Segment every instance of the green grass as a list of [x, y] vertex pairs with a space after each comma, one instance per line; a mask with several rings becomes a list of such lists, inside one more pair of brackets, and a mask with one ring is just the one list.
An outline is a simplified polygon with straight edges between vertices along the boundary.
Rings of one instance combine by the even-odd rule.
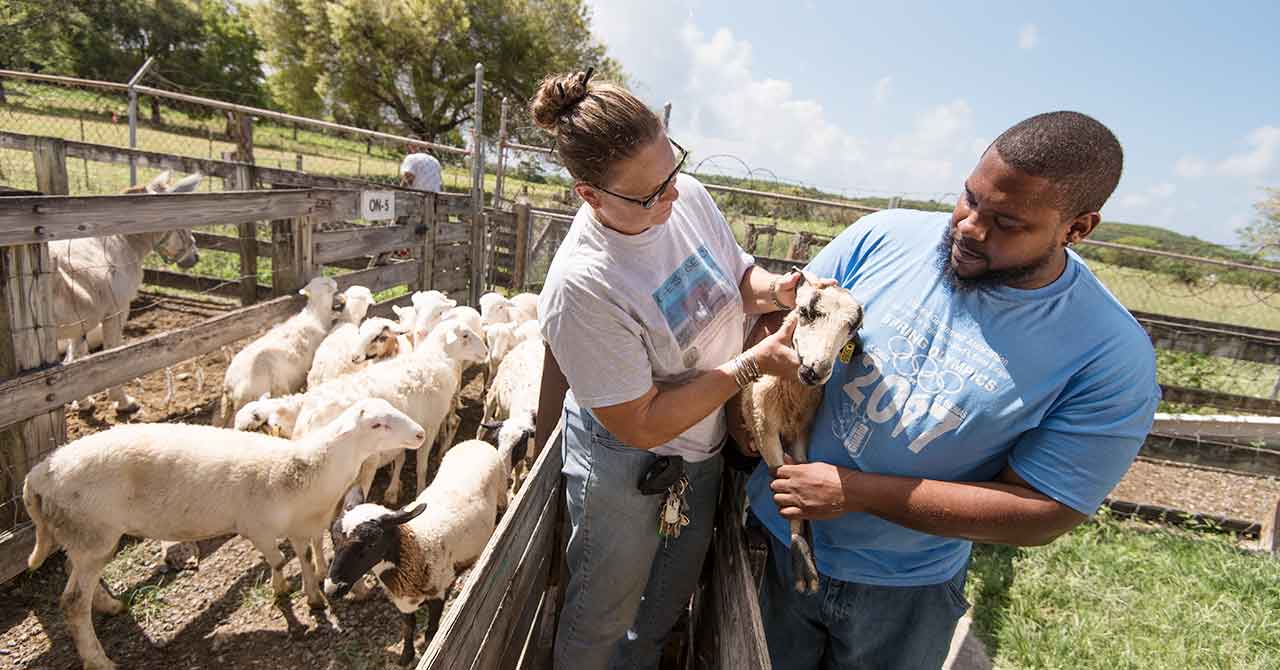
[[1117, 521], [1102, 513], [1099, 522], [1085, 524], [1046, 547], [1026, 549], [992, 546], [976, 546], [967, 587], [977, 634], [988, 647], [997, 668], [1054, 668], [1090, 670], [1214, 668], [1249, 669], [1280, 668], [1280, 560], [1239, 550], [1227, 535], [1158, 528]]

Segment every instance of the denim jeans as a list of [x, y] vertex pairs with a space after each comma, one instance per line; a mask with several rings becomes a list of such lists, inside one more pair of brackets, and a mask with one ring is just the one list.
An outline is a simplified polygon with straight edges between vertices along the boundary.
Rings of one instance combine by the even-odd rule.
[[646, 669], [658, 668], [663, 643], [694, 591], [710, 541], [719, 491], [722, 460], [720, 455], [699, 463], [686, 463], [690, 486], [685, 513], [690, 521], [677, 538], [664, 540], [657, 535], [662, 495], [642, 495], [636, 487], [641, 475], [658, 458], [647, 451], [624, 446], [587, 411], [567, 400], [565, 406], [563, 470], [571, 532], [566, 552], [569, 578], [555, 644], [555, 667], [563, 670]]
[[770, 539], [770, 556], [761, 588], [760, 599], [765, 635], [774, 670], [938, 670], [946, 659], [956, 624], [969, 606], [963, 594], [968, 565], [950, 580], [939, 584], [909, 587], [882, 586], [845, 582], [821, 574], [817, 593], [801, 594], [794, 590], [787, 547], [765, 530]]

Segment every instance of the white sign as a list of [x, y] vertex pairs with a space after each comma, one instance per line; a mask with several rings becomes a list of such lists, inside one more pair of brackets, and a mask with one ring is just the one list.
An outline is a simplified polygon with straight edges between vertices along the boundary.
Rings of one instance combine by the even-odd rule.
[[369, 221], [395, 220], [395, 200], [393, 191], [362, 191], [360, 201], [360, 218]]

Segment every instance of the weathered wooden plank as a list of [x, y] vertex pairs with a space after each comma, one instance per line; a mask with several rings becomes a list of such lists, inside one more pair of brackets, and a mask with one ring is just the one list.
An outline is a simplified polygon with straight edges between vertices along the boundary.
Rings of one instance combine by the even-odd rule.
[[[132, 158], [139, 168], [167, 169], [185, 173], [201, 172], [206, 175], [227, 179], [234, 178], [237, 163], [232, 162], [183, 156], [66, 140], [66, 156], [97, 162], [116, 164], [128, 164]], [[4, 148], [31, 151], [38, 136], [2, 131], [0, 135], [0, 148]]]
[[438, 223], [437, 230], [437, 244], [470, 244], [470, 229], [469, 225], [452, 222], [439, 221], [437, 218]]
[[767, 670], [771, 668], [754, 581], [749, 568], [742, 522], [745, 504], [745, 477], [736, 471], [726, 468], [712, 544], [711, 582], [697, 637], [710, 639], [703, 648], [714, 657], [701, 659], [706, 665], [724, 670]]
[[1256, 522], [1215, 515], [1198, 513], [1161, 506], [1107, 498], [1102, 505], [1120, 516], [1136, 517], [1144, 520], [1179, 526], [1195, 525], [1201, 528], [1212, 525], [1226, 531], [1246, 537], [1257, 537], [1261, 528]]
[[1139, 321], [1152, 320], [1172, 324], [1186, 325], [1248, 336], [1256, 336], [1280, 341], [1280, 330], [1273, 330], [1190, 318], [1130, 310], [1130, 314]]
[[515, 237], [513, 266], [512, 270], [513, 276], [512, 287], [518, 290], [525, 289], [528, 260], [529, 236], [531, 220], [530, 209], [527, 204], [516, 205], [515, 212]]
[[407, 293], [406, 294], [379, 302], [371, 306], [367, 314], [368, 317], [381, 317], [395, 320], [398, 318], [393, 309], [394, 306], [406, 306], [411, 304], [411, 294]]
[[531, 596], [543, 593], [548, 576], [548, 568], [553, 549], [554, 527], [559, 521], [555, 495], [548, 495], [544, 502], [534, 529], [527, 545], [520, 554], [508, 586], [496, 603], [496, 609], [492, 612], [487, 632], [470, 667], [476, 670], [497, 670], [508, 647], [516, 637], [528, 630], [517, 628], [524, 609]]
[[[50, 365], [58, 360], [53, 312], [53, 286], [55, 278], [47, 244], [39, 243], [0, 249], [0, 379], [14, 377], [22, 373]], [[65, 418], [61, 407], [52, 407], [25, 415], [11, 429], [0, 431], [0, 501], [15, 500], [20, 494], [22, 482], [30, 468], [65, 440]], [[39, 138], [35, 144], [33, 155], [37, 189], [44, 193], [65, 194], [68, 187], [64, 142], [55, 139]], [[24, 520], [26, 511], [15, 507], [3, 522], [7, 524]]]
[[386, 251], [391, 251], [413, 246], [417, 243], [415, 230], [416, 226], [397, 225], [393, 226], [362, 228], [329, 232], [317, 232], [313, 234], [314, 246], [314, 262], [321, 264], [340, 259], [373, 255]]
[[[518, 559], [529, 545], [548, 501], [553, 500], [561, 482], [561, 449], [548, 447], [542, 451], [524, 485], [503, 517], [493, 535], [465, 581], [460, 594], [442, 620], [428, 648], [418, 666], [418, 670], [469, 670], [489, 629], [497, 604], [515, 575]], [[553, 434], [549, 444], [555, 444], [559, 437], [559, 431]]]
[[1154, 347], [1271, 364], [1280, 364], [1280, 339], [1244, 333], [1216, 327], [1206, 327], [1157, 319], [1142, 318], [1139, 322], [1147, 332]]
[[[187, 274], [149, 268], [144, 270], [144, 284], [154, 285], [229, 298], [240, 298], [242, 293], [242, 285], [237, 281], [214, 277]], [[259, 284], [256, 287], [256, 296], [259, 300], [272, 297], [271, 287]]]
[[419, 278], [416, 286], [416, 290], [429, 290], [433, 288], [432, 282], [435, 270], [435, 260], [437, 236], [435, 194], [429, 194], [424, 201], [420, 221], [426, 232], [416, 254], [421, 261]]
[[419, 271], [419, 261], [415, 260], [404, 262], [397, 262], [340, 275], [334, 278], [342, 291], [351, 286], [356, 285], [365, 286], [375, 293], [400, 285], [411, 284], [417, 280]]
[[128, 381], [145, 374], [201, 355], [283, 321], [302, 309], [306, 299], [298, 295], [276, 298], [249, 308], [242, 308], [189, 327], [151, 336], [65, 364], [59, 364], [0, 383], [0, 427], [7, 426], [39, 413], [60, 407], [74, 400]]
[[532, 668], [535, 662], [533, 658], [541, 653], [538, 643], [540, 628], [544, 619], [547, 615], [547, 608], [551, 603], [551, 594], [544, 590], [534, 589], [524, 607], [525, 614], [516, 625], [516, 632], [503, 655], [499, 670], [520, 670]]
[[[256, 303], [258, 297], [257, 284], [258, 259], [256, 238], [257, 232], [257, 221], [249, 221], [238, 224], [240, 272], [240, 299], [242, 307]], [[239, 151], [239, 159], [252, 162], [252, 130], [251, 119], [244, 116], [241, 120], [241, 135]], [[235, 184], [241, 190], [256, 190], [256, 183], [253, 165], [244, 165], [237, 169]]]
[[1170, 436], [1194, 440], [1198, 439], [1277, 448], [1272, 446], [1255, 444], [1260, 441], [1264, 443], [1280, 441], [1280, 417], [1244, 415], [1213, 415], [1156, 413], [1150, 432]]
[[450, 246], [437, 246], [435, 262], [437, 272], [445, 270], [464, 270], [470, 267], [471, 259], [469, 246], [464, 245], [454, 245]]
[[[209, 233], [198, 231], [192, 231], [199, 251], [209, 250], [236, 253], [240, 251], [241, 241], [239, 237]], [[272, 243], [261, 240], [256, 240], [257, 253], [259, 257], [272, 257], [274, 252]]]
[[1272, 416], [1280, 416], [1280, 401], [1262, 398], [1232, 394], [1202, 389], [1198, 389], [1167, 385], [1161, 385], [1163, 401], [1232, 410]]
[[356, 197], [353, 192], [326, 190], [269, 191], [162, 194], [131, 194], [76, 197], [54, 196], [17, 197], [0, 199], [0, 246], [129, 233], [162, 231], [222, 224], [236, 224], [266, 219], [313, 215], [324, 221], [354, 212]]
[[444, 193], [438, 193], [436, 200], [436, 213], [438, 217], [443, 216], [460, 217], [469, 216], [472, 210], [472, 200], [470, 195], [466, 194]]
[[34, 525], [25, 525], [17, 530], [0, 533], [0, 584], [6, 583], [25, 572], [27, 568], [27, 560], [35, 543], [35, 536]]
[[1206, 440], [1197, 440], [1152, 433], [1146, 439], [1138, 455], [1150, 458], [1211, 467], [1266, 476], [1280, 476], [1280, 451]]
[[1277, 499], [1273, 504], [1269, 505], [1261, 528], [1259, 550], [1274, 553], [1280, 553], [1280, 499]]

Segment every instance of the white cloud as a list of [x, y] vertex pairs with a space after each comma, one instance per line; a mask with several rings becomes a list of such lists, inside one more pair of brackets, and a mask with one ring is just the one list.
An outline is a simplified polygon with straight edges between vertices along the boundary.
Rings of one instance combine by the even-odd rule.
[[892, 76], [886, 76], [879, 79], [875, 87], [873, 99], [876, 104], [882, 104], [887, 101], [890, 92], [890, 88], [892, 81]]
[[[897, 136], [887, 133], [869, 138], [815, 98], [807, 97], [788, 77], [792, 62], [773, 63], [767, 73], [755, 59], [751, 43], [713, 19], [696, 20], [690, 6], [678, 0], [653, 0], [644, 4], [618, 0], [593, 1], [593, 29], [632, 77], [633, 89], [653, 107], [672, 101], [671, 134], [693, 152], [691, 168], [710, 156], [727, 153], [754, 168], [765, 169], [783, 179], [800, 181], [838, 191], [888, 191], [938, 194], [957, 191], [963, 177], [958, 168], [968, 170], [981, 149], [975, 149], [974, 112], [965, 99], [918, 109], [914, 124]], [[743, 164], [731, 158], [718, 158], [705, 162], [700, 169], [745, 176]], [[892, 96], [892, 75], [885, 75], [874, 83], [867, 107]], [[637, 36], [635, 25], [672, 25], [673, 30]]]
[[1175, 173], [1183, 177], [1222, 176], [1248, 178], [1257, 178], [1267, 174], [1280, 162], [1280, 127], [1268, 125], [1260, 127], [1250, 132], [1245, 141], [1249, 148], [1243, 152], [1231, 155], [1219, 161], [1208, 161], [1198, 156], [1190, 155], [1180, 158], [1175, 164]]
[[1139, 208], [1148, 207], [1166, 200], [1172, 197], [1176, 191], [1176, 186], [1169, 182], [1162, 182], [1142, 191], [1121, 195], [1115, 203], [1125, 208]]
[[1018, 46], [1020, 49], [1027, 50], [1034, 48], [1038, 43], [1038, 26], [1033, 23], [1022, 25], [1018, 33]]

